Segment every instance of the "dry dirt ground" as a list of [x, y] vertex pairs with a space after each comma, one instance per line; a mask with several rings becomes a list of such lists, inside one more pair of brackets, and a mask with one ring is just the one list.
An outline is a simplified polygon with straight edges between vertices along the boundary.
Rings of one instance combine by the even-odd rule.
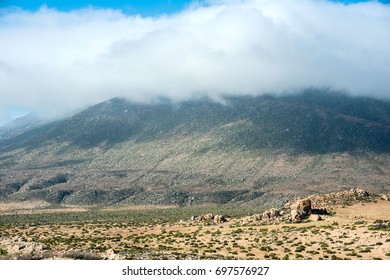
[[334, 206], [331, 210], [332, 215], [322, 216], [324, 220], [314, 222], [261, 224], [256, 222], [244, 223], [242, 219], [237, 218], [221, 224], [215, 224], [211, 222], [189, 221], [182, 221], [170, 223], [161, 223], [101, 222], [8, 225], [2, 225], [0, 237], [1, 258], [6, 259], [121, 259], [362, 259], [366, 260], [377, 259], [390, 259], [390, 228], [378, 229], [374, 226], [379, 220], [390, 221], [390, 201], [379, 200], [375, 202], [359, 203], [349, 206]]
[[[31, 201], [0, 203], [0, 215], [27, 214], [53, 213], [70, 212], [85, 212], [89, 210], [94, 208], [94, 206], [86, 205], [87, 206], [71, 205], [65, 205], [61, 207], [54, 207], [49, 203], [43, 200], [33, 200]], [[174, 208], [177, 206], [151, 205], [130, 205], [126, 206], [122, 206], [101, 208], [101, 211], [116, 211], [139, 210], [162, 209]]]

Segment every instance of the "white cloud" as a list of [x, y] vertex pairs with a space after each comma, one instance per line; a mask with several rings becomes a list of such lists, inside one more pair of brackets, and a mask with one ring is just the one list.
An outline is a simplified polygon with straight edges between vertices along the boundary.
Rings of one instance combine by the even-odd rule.
[[43, 8], [36, 12], [17, 10], [2, 10], [0, 16], [0, 112], [7, 106], [27, 107], [48, 113], [58, 113], [88, 105], [117, 96], [123, 96], [135, 100], [147, 101], [157, 96], [164, 96], [179, 100], [206, 94], [215, 97], [225, 94], [261, 94], [265, 92], [281, 92], [311, 86], [327, 86], [357, 94], [373, 95], [390, 98], [390, 6], [374, 2], [368, 2], [350, 5], [318, 0], [287, 0], [225, 1], [210, 1], [210, 6], [195, 5], [177, 14], [152, 18], [125, 15], [119, 11], [90, 9], [64, 12]]

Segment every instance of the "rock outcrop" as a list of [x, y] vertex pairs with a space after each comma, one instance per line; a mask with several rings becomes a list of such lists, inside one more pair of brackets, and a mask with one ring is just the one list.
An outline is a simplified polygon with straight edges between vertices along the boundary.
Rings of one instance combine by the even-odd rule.
[[390, 194], [382, 194], [381, 197], [381, 199], [386, 201], [390, 201]]
[[218, 215], [215, 215], [213, 219], [214, 223], [218, 224], [222, 223], [227, 222], [226, 216], [217, 214]]
[[109, 249], [105, 252], [101, 253], [97, 251], [93, 250], [81, 250], [75, 249], [54, 251], [50, 249], [47, 245], [41, 243], [24, 241], [17, 238], [12, 239], [8, 238], [0, 239], [0, 246], [6, 253], [0, 257], [0, 259], [15, 260], [87, 260], [120, 260], [125, 258], [123, 256], [112, 249]]
[[[373, 201], [380, 196], [368, 192], [363, 189], [358, 188], [354, 188], [346, 191], [324, 194], [317, 194], [306, 197], [301, 197], [290, 201], [280, 208], [272, 208], [263, 212], [241, 218], [239, 222], [243, 224], [257, 223], [266, 224], [285, 222], [301, 222], [307, 220], [316, 222], [323, 220], [325, 215], [329, 215], [327, 208], [337, 205], [351, 205], [355, 203]], [[191, 221], [209, 221], [215, 223], [221, 223], [227, 221], [223, 216], [210, 214], [206, 214], [201, 216], [192, 216]], [[390, 200], [390, 194], [386, 194], [380, 197], [385, 200]]]
[[40, 259], [44, 258], [45, 253], [49, 248], [44, 244], [33, 242], [27, 242], [17, 238], [15, 239], [2, 239], [0, 243], [0, 247], [7, 251], [7, 255], [9, 259]]
[[[349, 190], [341, 192], [332, 193], [324, 194], [319, 194], [311, 195], [305, 198], [299, 198], [291, 201], [285, 204], [284, 208], [291, 209], [291, 221], [300, 221], [308, 218], [318, 220], [318, 218], [314, 216], [310, 218], [311, 214], [318, 215], [328, 215], [328, 211], [327, 208], [331, 206], [338, 205], [351, 205], [360, 202], [373, 201], [374, 195], [360, 188], [354, 188]], [[387, 197], [382, 197], [383, 199], [387, 199]], [[390, 200], [390, 194], [389, 197]]]
[[312, 203], [310, 199], [306, 198], [304, 199], [300, 199], [287, 204], [286, 206], [288, 206], [291, 210], [290, 215], [291, 213], [291, 220], [294, 221], [300, 221], [308, 217], [309, 217], [312, 212], [312, 206], [311, 208]]
[[285, 213], [284, 209], [283, 209], [272, 208], [260, 214], [255, 214], [251, 216], [244, 217], [241, 221], [241, 222], [245, 224], [253, 222], [268, 223], [279, 222], [285, 220]]
[[310, 199], [306, 198], [307, 199], [301, 199], [291, 204], [289, 208], [292, 210], [296, 210], [301, 211], [306, 214], [310, 214], [312, 209], [312, 204]]
[[279, 217], [280, 217], [280, 210], [278, 209], [273, 208], [268, 210], [264, 212], [263, 212], [262, 216], [262, 220], [266, 221], [270, 221], [275, 220]]
[[306, 197], [311, 200], [312, 204], [312, 208], [320, 209], [321, 208], [327, 208], [333, 205], [351, 205], [362, 201], [367, 202], [373, 200], [374, 195], [360, 188], [354, 188], [346, 191], [324, 194], [317, 194]]
[[210, 213], [199, 216], [192, 216], [190, 220], [193, 221], [209, 221], [217, 224], [226, 222], [228, 221], [228, 217], [224, 215], [217, 214], [215, 215]]
[[299, 221], [303, 219], [304, 217], [303, 212], [300, 211], [295, 209], [292, 209], [291, 212], [291, 220], [294, 221]]

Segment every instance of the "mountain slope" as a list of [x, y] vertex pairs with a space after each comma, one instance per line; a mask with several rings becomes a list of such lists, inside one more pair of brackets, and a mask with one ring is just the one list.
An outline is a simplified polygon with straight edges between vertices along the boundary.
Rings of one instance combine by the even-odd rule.
[[36, 115], [31, 113], [27, 115], [16, 119], [2, 126], [0, 126], [0, 141], [5, 139], [14, 137], [24, 132], [43, 125], [46, 122], [40, 118]]
[[3, 200], [42, 200], [56, 204], [176, 204], [181, 205], [219, 203], [277, 204], [286, 200], [288, 196], [307, 193], [336, 191], [364, 185], [366, 189], [378, 192], [389, 191], [390, 115], [390, 102], [366, 98], [357, 98], [333, 92], [312, 89], [297, 95], [282, 96], [236, 97], [226, 99], [226, 104], [216, 103], [206, 99], [177, 103], [164, 101], [154, 104], [134, 104], [118, 98], [96, 105], [70, 118], [40, 126], [0, 142], [0, 193]]

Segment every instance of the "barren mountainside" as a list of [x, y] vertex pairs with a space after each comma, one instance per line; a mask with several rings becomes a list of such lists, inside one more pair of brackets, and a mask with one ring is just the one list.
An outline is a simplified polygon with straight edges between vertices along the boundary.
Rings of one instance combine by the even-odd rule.
[[204, 99], [176, 103], [164, 100], [151, 104], [136, 104], [117, 98], [98, 104], [64, 120], [36, 125], [13, 131], [9, 126], [0, 139], [0, 199], [4, 201], [43, 201], [48, 204], [63, 205], [160, 204], [184, 206], [188, 205], [237, 203], [248, 205], [281, 205], [293, 196], [338, 191], [359, 187], [379, 193], [389, 193], [390, 157], [390, 102], [362, 97], [354, 97], [330, 91], [310, 89], [300, 94], [283, 96], [233, 97], [226, 98], [223, 104]]

